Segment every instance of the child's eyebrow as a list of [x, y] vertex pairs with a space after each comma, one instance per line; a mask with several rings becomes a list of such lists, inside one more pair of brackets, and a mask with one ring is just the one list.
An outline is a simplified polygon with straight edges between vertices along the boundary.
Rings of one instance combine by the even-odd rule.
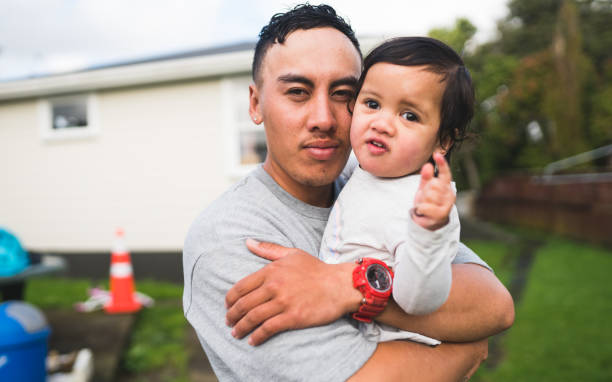
[[364, 89], [362, 88], [359, 93], [359, 95], [366, 95], [373, 96], [379, 98], [381, 98], [380, 94], [375, 91], [370, 90], [368, 89]]

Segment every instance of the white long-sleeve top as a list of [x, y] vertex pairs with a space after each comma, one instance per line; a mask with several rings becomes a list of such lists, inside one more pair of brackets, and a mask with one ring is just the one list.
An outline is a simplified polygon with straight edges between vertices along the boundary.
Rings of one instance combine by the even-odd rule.
[[[421, 227], [412, 220], [410, 213], [421, 176], [415, 175], [389, 179], [376, 177], [357, 167], [332, 208], [323, 236], [319, 257], [327, 263], [339, 263], [352, 262], [362, 257], [372, 257], [383, 261], [394, 270], [393, 298], [404, 311], [411, 314], [425, 314], [435, 311], [446, 301], [450, 290], [452, 278], [451, 263], [456, 254], [459, 240], [460, 226], [456, 207], [452, 208], [447, 225], [435, 231], [431, 231]], [[384, 334], [377, 337], [379, 341], [401, 338], [394, 334], [388, 339]]]

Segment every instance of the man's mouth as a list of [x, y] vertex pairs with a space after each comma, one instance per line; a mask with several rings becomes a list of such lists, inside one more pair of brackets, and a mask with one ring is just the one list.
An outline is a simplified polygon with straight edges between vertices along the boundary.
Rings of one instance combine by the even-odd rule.
[[339, 142], [332, 140], [315, 140], [307, 143], [303, 146], [309, 154], [312, 157], [317, 160], [327, 160], [333, 157], [340, 145]]

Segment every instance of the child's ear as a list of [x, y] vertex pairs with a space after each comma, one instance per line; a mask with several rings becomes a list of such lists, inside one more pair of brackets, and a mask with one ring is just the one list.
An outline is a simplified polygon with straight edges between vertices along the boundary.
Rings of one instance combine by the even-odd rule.
[[259, 91], [256, 84], [251, 84], [249, 87], [249, 113], [253, 122], [256, 124], [260, 124], [263, 121], [261, 115], [259, 97]]
[[453, 141], [450, 137], [446, 137], [442, 143], [441, 141], [434, 151], [439, 153], [444, 156], [449, 152], [453, 145]]

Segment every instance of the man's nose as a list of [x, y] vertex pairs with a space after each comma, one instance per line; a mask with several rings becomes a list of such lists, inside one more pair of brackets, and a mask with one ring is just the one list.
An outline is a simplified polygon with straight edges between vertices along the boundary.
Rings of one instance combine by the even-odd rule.
[[317, 129], [323, 131], [328, 131], [334, 129], [336, 125], [336, 122], [333, 110], [333, 105], [327, 94], [317, 94], [312, 100], [309, 118], [309, 130]]

